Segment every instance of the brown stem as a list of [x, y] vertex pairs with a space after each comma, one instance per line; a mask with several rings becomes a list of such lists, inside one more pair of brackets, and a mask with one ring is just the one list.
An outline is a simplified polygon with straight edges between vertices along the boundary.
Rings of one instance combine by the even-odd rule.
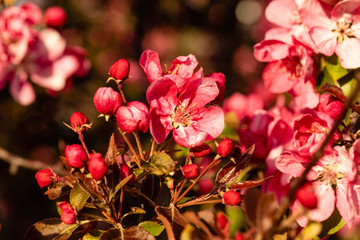
[[140, 195], [146, 199], [154, 208], [158, 206], [147, 196], [140, 191], [138, 190], [130, 189], [126, 189], [127, 191], [131, 191], [136, 193]]
[[62, 166], [61, 161], [56, 164], [52, 165], [46, 164], [42, 162], [28, 159], [18, 156], [12, 153], [1, 147], [0, 148], [0, 159], [10, 164], [10, 173], [14, 175], [18, 172], [17, 171], [18, 167], [22, 167], [33, 170], [41, 170], [49, 167], [55, 171], [53, 172], [55, 172], [61, 175], [66, 175], [67, 173]]
[[137, 145], [139, 151], [140, 157], [143, 161], [145, 161], [145, 157], [144, 156], [142, 147], [141, 142], [139, 136], [136, 132], [133, 132], [133, 134], [135, 138]]
[[202, 177], [209, 169], [216, 165], [217, 165], [221, 158], [219, 157], [221, 156], [216, 156], [212, 162], [206, 167], [192, 183], [184, 192], [180, 197], [176, 200], [175, 205], [188, 193], [191, 189]]
[[149, 160], [153, 154], [154, 153], [155, 145], [155, 140], [153, 139], [151, 139], [150, 147], [148, 153], [147, 160]]
[[140, 159], [139, 159], [137, 154], [135, 150], [127, 137], [125, 133], [121, 130], [119, 126], [117, 124], [117, 127], [120, 133], [127, 144], [131, 152], [132, 152], [137, 165], [138, 165], [139, 169], [140, 167]]
[[122, 100], [124, 104], [127, 104], [127, 99], [126, 101], [125, 95], [122, 89], [122, 85], [120, 82], [117, 86], [121, 96]]
[[119, 204], [118, 215], [118, 219], [121, 219], [122, 209], [123, 202], [124, 190], [122, 186], [120, 192]]
[[174, 203], [174, 206], [177, 201], [177, 199], [183, 188], [184, 187], [186, 182], [187, 182], [187, 179], [183, 178], [182, 181], [182, 182], [178, 190], [175, 188], [175, 193], [173, 199], [173, 205]]
[[264, 234], [263, 239], [270, 239], [276, 231], [283, 216], [287, 210], [294, 199], [297, 191], [306, 181], [306, 177], [312, 168], [318, 161], [323, 155], [323, 151], [342, 122], [344, 118], [345, 118], [349, 108], [360, 90], [359, 77], [359, 73], [358, 71], [356, 75], [355, 73], [356, 84], [350, 96], [344, 105], [344, 109], [343, 110], [326, 137], [319, 148], [314, 154], [311, 159], [306, 166], [304, 171], [300, 177], [294, 181], [294, 183], [290, 188], [289, 193], [283, 199], [276, 213], [272, 222], [272, 227]]
[[209, 204], [220, 203], [223, 201], [220, 199], [216, 199], [218, 200], [210, 200], [206, 201], [198, 202], [185, 203], [177, 205], [178, 208], [180, 208], [188, 206], [200, 205], [205, 204]]
[[107, 219], [111, 222], [111, 225], [112, 223], [114, 227], [117, 227], [118, 225], [116, 221], [108, 214], [96, 204], [92, 201], [92, 203], [103, 215]]
[[79, 139], [82, 145], [85, 150], [88, 157], [89, 158], [90, 158], [90, 154], [89, 153], [86, 145], [84, 140], [84, 136], [82, 132], [80, 132], [78, 133]]

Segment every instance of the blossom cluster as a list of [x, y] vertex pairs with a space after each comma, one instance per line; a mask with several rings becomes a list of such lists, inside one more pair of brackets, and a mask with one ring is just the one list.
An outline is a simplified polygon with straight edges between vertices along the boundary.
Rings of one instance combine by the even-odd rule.
[[0, 19], [0, 90], [5, 88], [8, 84], [10, 93], [15, 101], [23, 105], [31, 104], [35, 100], [36, 96], [32, 83], [46, 89], [50, 93], [62, 91], [66, 87], [73, 77], [81, 77], [85, 76], [90, 66], [89, 62], [86, 58], [86, 53], [84, 49], [78, 46], [67, 46], [66, 41], [63, 36], [59, 33], [58, 28], [62, 27], [66, 20], [66, 14], [62, 8], [58, 7], [51, 7], [43, 14], [38, 6], [30, 2], [21, 5], [7, 8], [1, 12]]

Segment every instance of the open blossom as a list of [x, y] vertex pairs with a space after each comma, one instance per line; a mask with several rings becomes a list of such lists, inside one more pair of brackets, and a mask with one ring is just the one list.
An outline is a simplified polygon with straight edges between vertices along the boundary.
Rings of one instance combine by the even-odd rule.
[[360, 17], [358, 13], [360, 6], [360, 2], [351, 0], [347, 1], [340, 1], [333, 7], [321, 1], [313, 0], [307, 0], [300, 11], [300, 17], [302, 21], [307, 27], [309, 29], [309, 33], [320, 53], [329, 56], [333, 55], [335, 53], [339, 57], [341, 65], [345, 68], [351, 69], [360, 67], [360, 64], [358, 60], [360, 56]]
[[[313, 182], [313, 187], [315, 195], [318, 199], [318, 203], [316, 208], [310, 211], [308, 219], [321, 222], [327, 219], [332, 213], [335, 206], [348, 225], [351, 226], [355, 219], [359, 218], [360, 214], [360, 191], [360, 179], [357, 173], [356, 164], [344, 147], [335, 146], [332, 151], [325, 154], [311, 170], [307, 176], [307, 180]], [[305, 165], [310, 161], [310, 157], [304, 157], [295, 152], [284, 152], [276, 161], [276, 167], [281, 171], [295, 177], [299, 177], [305, 169]], [[302, 217], [297, 220], [301, 226], [307, 225], [307, 217]], [[293, 209], [299, 208], [300, 201], [295, 201]]]
[[147, 99], [151, 107], [150, 116], [150, 131], [155, 140], [158, 144], [164, 141], [172, 130], [173, 137], [178, 144], [184, 147], [194, 147], [200, 145], [208, 139], [213, 139], [220, 135], [224, 127], [224, 115], [222, 109], [217, 106], [211, 106], [207, 108], [204, 106], [217, 97], [219, 91], [217, 86], [213, 79], [204, 77], [193, 81], [189, 83], [184, 91], [178, 96], [178, 89], [176, 84], [170, 79], [165, 78], [154, 82], [150, 85], [147, 91]]
[[[27, 3], [20, 6], [10, 7], [4, 10], [0, 16], [0, 89], [4, 88], [6, 84], [9, 84], [9, 90], [13, 98], [19, 103], [26, 106], [35, 100], [35, 91], [29, 79], [34, 83], [50, 91], [58, 92], [65, 88], [67, 80], [78, 73], [79, 70], [84, 64], [86, 58], [80, 59], [74, 53], [67, 51], [66, 41], [56, 30], [42, 27], [40, 31], [36, 26], [41, 23], [42, 17], [40, 9], [35, 5], [31, 3]], [[85, 72], [89, 69], [84, 67]]]

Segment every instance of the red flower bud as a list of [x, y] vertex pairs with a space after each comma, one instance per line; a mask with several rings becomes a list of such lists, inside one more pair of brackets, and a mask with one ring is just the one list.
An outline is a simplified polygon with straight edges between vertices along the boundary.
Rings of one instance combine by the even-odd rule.
[[195, 164], [188, 164], [183, 167], [183, 171], [185, 178], [189, 179], [193, 179], [197, 177], [199, 174], [199, 167]]
[[98, 112], [104, 115], [111, 115], [115, 114], [118, 109], [121, 105], [122, 104], [122, 100], [119, 92], [116, 91], [109, 87], [100, 87], [96, 92], [93, 99], [94, 104]]
[[85, 131], [90, 127], [88, 118], [87, 118], [85, 114], [81, 112], [75, 112], [71, 115], [70, 120], [70, 122], [72, 127], [75, 132], [79, 133], [83, 131]]
[[318, 202], [317, 198], [314, 193], [313, 187], [312, 187], [311, 183], [308, 182], [298, 189], [298, 190], [296, 194], [296, 198], [305, 208], [310, 209], [315, 209], [317, 206]]
[[146, 105], [141, 102], [135, 101], [127, 103], [127, 106], [122, 106], [117, 110], [116, 117], [117, 121], [119, 125], [120, 129], [127, 133], [130, 133], [134, 131], [139, 131], [146, 132], [148, 129], [150, 120], [149, 117], [149, 111]]
[[110, 67], [109, 74], [110, 76], [116, 80], [124, 80], [128, 78], [129, 77], [130, 65], [128, 61], [124, 59], [121, 59], [117, 61]]
[[232, 206], [240, 204], [241, 200], [242, 200], [240, 196], [240, 193], [236, 191], [227, 191], [223, 196], [223, 203], [227, 204], [228, 205]]
[[233, 144], [232, 140], [225, 138], [219, 144], [217, 148], [217, 152], [220, 156], [225, 157], [223, 158], [229, 157], [233, 154], [234, 150], [234, 142]]
[[50, 185], [55, 181], [57, 176], [52, 170], [47, 168], [48, 169], [43, 169], [38, 171], [35, 176], [36, 179], [40, 187], [42, 188]]
[[94, 154], [90, 154], [89, 164], [88, 165], [88, 169], [93, 178], [93, 179], [97, 180], [97, 181], [102, 179], [105, 175], [107, 171], [107, 167], [103, 158], [100, 153], [92, 153]]
[[89, 161], [88, 160], [88, 157], [86, 152], [82, 146], [78, 144], [75, 144], [71, 145], [67, 145], [65, 149], [65, 155], [67, 162], [70, 167], [77, 168], [81, 168], [85, 166], [85, 162]]
[[45, 22], [46, 25], [52, 27], [61, 27], [65, 24], [67, 16], [66, 13], [61, 7], [57, 6], [54, 6], [47, 9], [44, 14]]
[[224, 214], [225, 213], [219, 212], [218, 212], [216, 216], [216, 221], [217, 225], [220, 229], [224, 229], [229, 222], [227, 218]]
[[245, 240], [245, 239], [244, 235], [240, 233], [236, 233], [234, 237], [234, 240]]
[[136, 177], [134, 173], [127, 164], [120, 164], [120, 175], [121, 179], [123, 179], [132, 174], [132, 176], [128, 182], [130, 184], [134, 184], [136, 181]]
[[204, 143], [200, 145], [199, 146], [190, 148], [190, 152], [192, 152], [194, 156], [198, 158], [199, 157], [201, 157], [209, 155], [212, 149], [211, 148], [208, 144]]
[[318, 110], [325, 113], [334, 119], [337, 119], [340, 115], [342, 111], [344, 108], [344, 104], [336, 98], [330, 94], [326, 93], [325, 93], [321, 95], [320, 94], [320, 99], [318, 107]]
[[58, 203], [59, 209], [60, 207], [62, 211], [61, 216], [61, 220], [66, 224], [74, 224], [76, 221], [76, 215], [75, 210], [71, 207], [69, 203], [65, 201]]
[[198, 183], [199, 187], [199, 191], [198, 191], [200, 195], [204, 195], [208, 193], [213, 189], [214, 185], [212, 180], [208, 178], [204, 178], [206, 179], [201, 179]]

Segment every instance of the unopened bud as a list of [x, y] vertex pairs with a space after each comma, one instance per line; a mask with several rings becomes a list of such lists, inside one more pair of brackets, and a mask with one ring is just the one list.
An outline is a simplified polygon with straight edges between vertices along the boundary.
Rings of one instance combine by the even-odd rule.
[[183, 171], [185, 178], [189, 179], [193, 179], [197, 177], [199, 174], [199, 167], [195, 164], [187, 164], [189, 165], [185, 165], [182, 170], [183, 170]]
[[201, 157], [209, 155], [212, 149], [211, 148], [208, 144], [204, 143], [200, 145], [195, 147], [190, 148], [190, 152], [192, 152], [194, 156], [198, 158], [199, 157]]
[[137, 131], [146, 132], [148, 129], [150, 120], [149, 115], [149, 111], [146, 105], [141, 102], [135, 101], [127, 103], [127, 106], [122, 106], [117, 110], [116, 117], [117, 121], [119, 125], [120, 129], [127, 133], [132, 133], [130, 132]]
[[38, 171], [35, 176], [36, 180], [37, 180], [38, 184], [41, 188], [51, 185], [54, 181], [56, 181], [57, 176], [51, 169], [47, 168], [48, 169], [43, 169]]
[[240, 204], [241, 200], [240, 193], [236, 191], [234, 191], [230, 190], [232, 191], [227, 191], [223, 196], [223, 203], [224, 203], [231, 206], [238, 205]]
[[45, 22], [46, 25], [52, 27], [61, 27], [65, 24], [67, 16], [66, 13], [63, 8], [62, 8], [58, 6], [52, 6], [54, 7], [49, 7], [45, 12], [44, 14]]
[[136, 177], [134, 173], [127, 164], [120, 164], [120, 175], [121, 179], [123, 179], [127, 177], [132, 174], [132, 176], [128, 182], [130, 184], [134, 184], [136, 181]]
[[334, 119], [338, 119], [338, 118], [343, 110], [344, 108], [344, 103], [339, 100], [330, 94], [326, 93], [325, 93], [320, 96], [320, 98], [318, 108], [319, 111], [325, 113]]
[[107, 171], [107, 166], [106, 166], [104, 158], [102, 157], [100, 153], [92, 153], [94, 154], [90, 154], [88, 169], [93, 178], [94, 179], [98, 181], [102, 179], [105, 175]]
[[80, 112], [75, 112], [71, 115], [70, 119], [70, 123], [73, 130], [78, 133], [85, 131], [91, 127], [91, 124], [89, 124], [89, 121], [87, 117], [84, 113]]
[[110, 67], [109, 74], [111, 77], [118, 81], [122, 81], [127, 79], [128, 78], [129, 78], [130, 65], [128, 61], [125, 59], [121, 59], [117, 61]]
[[100, 87], [96, 92], [93, 99], [94, 104], [98, 112], [104, 115], [110, 116], [116, 113], [116, 112], [121, 105], [122, 104], [122, 100], [119, 92], [116, 91], [109, 87]]
[[217, 153], [222, 157], [227, 158], [225, 157], [229, 157], [233, 154], [234, 150], [234, 142], [233, 144], [232, 140], [225, 138], [219, 144], [217, 148]]
[[88, 160], [88, 157], [86, 152], [84, 148], [80, 145], [78, 144], [74, 144], [72, 145], [67, 145], [65, 148], [65, 155], [67, 162], [70, 167], [77, 168], [81, 168], [85, 166], [85, 162], [89, 161]]
[[296, 198], [305, 208], [309, 209], [313, 209], [317, 208], [318, 201], [311, 183], [308, 182], [298, 189], [298, 190], [296, 194]]
[[76, 215], [75, 210], [71, 207], [69, 203], [65, 201], [58, 203], [59, 209], [60, 207], [62, 211], [61, 216], [61, 220], [66, 224], [74, 224], [76, 221]]

